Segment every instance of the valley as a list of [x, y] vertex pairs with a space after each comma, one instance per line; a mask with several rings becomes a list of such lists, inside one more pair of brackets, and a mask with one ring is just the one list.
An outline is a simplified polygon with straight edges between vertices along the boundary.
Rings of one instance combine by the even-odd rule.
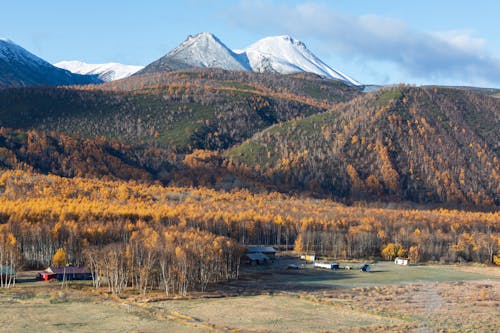
[[[313, 271], [312, 267], [295, 271], [285, 270], [286, 265], [295, 259], [284, 257], [273, 267], [253, 267], [242, 268], [240, 279], [228, 284], [221, 284], [204, 293], [197, 293], [185, 299], [175, 297], [170, 299], [154, 294], [144, 298], [130, 290], [117, 299], [103, 293], [90, 292], [80, 283], [71, 283], [64, 288], [58, 283], [32, 282], [33, 272], [21, 275], [15, 288], [1, 290], [3, 314], [0, 319], [9, 330], [18, 331], [42, 327], [46, 332], [56, 332], [62, 329], [70, 329], [75, 332], [85, 332], [97, 328], [115, 332], [127, 331], [154, 332], [161, 330], [174, 330], [178, 332], [317, 332], [321, 331], [350, 332], [360, 332], [368, 330], [375, 332], [419, 332], [423, 330], [462, 330], [494, 332], [499, 323], [498, 313], [499, 299], [499, 275], [498, 268], [476, 266], [415, 266], [403, 267], [385, 262], [375, 263], [373, 271], [366, 273], [357, 271], [343, 272]], [[425, 271], [425, 280], [419, 279], [413, 270]], [[384, 281], [384, 277], [395, 275], [399, 280]], [[64, 307], [65, 316], [58, 315]], [[468, 269], [475, 273], [462, 273]], [[18, 316], [22, 309], [23, 317]]]
[[[253, 39], [255, 42], [235, 50], [209, 31], [191, 35], [169, 51], [160, 51], [173, 45], [169, 38], [147, 54], [151, 61], [143, 66], [126, 65], [107, 58], [53, 62], [54, 65], [6, 38], [0, 38], [0, 326], [10, 332], [495, 332], [500, 325], [500, 89], [462, 85], [462, 81], [450, 80], [454, 84], [389, 84], [390, 73], [384, 73], [384, 84], [366, 84], [326, 64], [302, 42], [287, 34]], [[464, 72], [471, 82], [492, 83], [496, 59], [483, 50], [485, 42], [458, 32], [421, 34], [422, 59], [413, 59], [421, 51], [411, 48], [400, 54], [401, 64], [388, 66], [382, 58], [365, 62], [365, 53], [348, 60], [357, 67], [357, 73], [397, 69], [400, 78], [410, 74], [434, 79], [449, 70], [440, 53], [435, 55], [441, 63], [438, 72], [411, 61], [422, 60], [429, 47], [456, 54], [457, 59], [470, 58], [473, 47], [458, 53], [467, 42], [481, 49], [481, 58], [466, 66], [460, 63], [453, 74]], [[391, 48], [392, 43], [377, 45], [377, 39], [388, 34], [393, 41], [413, 32], [401, 25], [373, 35], [369, 28], [370, 49]], [[126, 41], [133, 50], [114, 50], [122, 59], [135, 59], [147, 36]], [[369, 15], [355, 21], [361, 28], [370, 25], [394, 27], [396, 21]], [[366, 35], [344, 23], [343, 34], [352, 35], [352, 51]], [[312, 4], [300, 6], [300, 12], [315, 12], [319, 7]], [[351, 49], [327, 39], [341, 53]], [[346, 57], [331, 58], [345, 63]]]

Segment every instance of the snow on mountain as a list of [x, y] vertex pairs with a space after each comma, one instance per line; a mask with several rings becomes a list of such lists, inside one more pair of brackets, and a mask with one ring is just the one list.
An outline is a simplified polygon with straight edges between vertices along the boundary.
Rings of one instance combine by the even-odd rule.
[[186, 61], [189, 65], [197, 67], [210, 67], [223, 68], [229, 70], [248, 70], [248, 64], [243, 63], [238, 59], [239, 57], [211, 33], [204, 32], [194, 36], [190, 36], [181, 44], [170, 52], [167, 56], [180, 61]]
[[161, 58], [147, 66], [136, 74], [163, 72], [193, 67], [204, 68], [220, 68], [228, 70], [244, 71], [251, 70], [246, 57], [242, 57], [231, 50], [214, 35], [208, 32], [204, 32], [193, 36], [189, 36], [186, 40]]
[[130, 76], [136, 72], [144, 68], [144, 66], [138, 66], [126, 65], [118, 63], [92, 64], [87, 63], [79, 61], [62, 61], [54, 64], [54, 66], [68, 70], [73, 73], [79, 74], [92, 75], [97, 75], [102, 80], [106, 82], [112, 81], [125, 78]]
[[6, 38], [0, 38], [0, 85], [15, 86], [38, 85], [44, 84], [47, 85], [66, 85], [77, 84], [100, 83], [101, 81], [95, 76], [90, 76], [78, 75], [54, 66]]
[[271, 72], [285, 74], [308, 72], [313, 73], [325, 78], [340, 80], [350, 85], [362, 86], [361, 84], [347, 75], [331, 68], [309, 51], [303, 43], [289, 36], [279, 36], [263, 38], [243, 50], [231, 50], [215, 36], [210, 33], [204, 32], [193, 36], [189, 36], [185, 41], [164, 56], [137, 72], [136, 75], [147, 73], [155, 73], [195, 67], [202, 68], [220, 68], [228, 70], [236, 70], [260, 72]]
[[303, 43], [289, 36], [275, 36], [261, 39], [240, 52], [240, 54], [246, 54], [250, 65], [254, 72], [274, 72], [284, 74], [290, 74], [300, 72], [308, 72], [316, 74], [326, 78], [341, 80], [352, 85], [361, 85], [360, 83], [343, 73], [333, 69], [327, 65], [313, 54]]
[[41, 66], [46, 66], [50, 64], [19, 46], [9, 39], [5, 38], [0, 38], [0, 59], [10, 62], [24, 63], [26, 64], [35, 63]]

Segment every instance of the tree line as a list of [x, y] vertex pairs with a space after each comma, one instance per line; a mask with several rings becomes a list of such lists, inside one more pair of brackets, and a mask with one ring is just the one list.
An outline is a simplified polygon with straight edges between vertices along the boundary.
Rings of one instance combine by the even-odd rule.
[[[90, 248], [104, 248], [110, 244], [121, 244], [133, 249], [131, 241], [144, 239], [140, 230], [149, 230], [161, 239], [169, 227], [182, 232], [203, 232], [243, 244], [264, 244], [290, 248], [294, 245], [297, 252], [312, 252], [342, 259], [377, 257], [385, 256], [383, 250], [391, 243], [417, 255], [417, 261], [470, 261], [491, 263], [497, 254], [500, 224], [499, 212], [472, 212], [440, 209], [434, 210], [346, 206], [330, 200], [295, 197], [276, 193], [252, 193], [247, 190], [219, 191], [203, 188], [183, 188], [141, 184], [136, 182], [111, 181], [81, 178], [64, 178], [17, 171], [6, 171], [0, 175], [0, 224], [16, 238], [16, 247], [19, 251], [19, 263], [27, 267], [42, 267], [48, 265], [57, 249], [64, 248], [73, 264], [87, 263], [85, 251]], [[145, 253], [143, 248], [132, 253]], [[211, 246], [211, 239], [204, 252]]]

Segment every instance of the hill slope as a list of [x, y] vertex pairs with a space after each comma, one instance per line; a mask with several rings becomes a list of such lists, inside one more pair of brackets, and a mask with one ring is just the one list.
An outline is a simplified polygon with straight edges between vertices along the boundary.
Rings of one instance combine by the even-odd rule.
[[378, 91], [351, 101], [328, 112], [274, 126], [260, 133], [228, 153], [229, 158], [241, 167], [252, 168], [253, 173], [284, 188], [308, 189], [315, 192], [331, 193], [336, 196], [363, 199], [408, 200], [419, 202], [435, 202], [489, 206], [500, 204], [500, 132], [500, 100], [454, 89], [397, 87]]
[[46, 133], [34, 130], [13, 130], [0, 128], [0, 169], [18, 169], [34, 171], [46, 174], [54, 174], [66, 177], [102, 177], [110, 179], [116, 179], [146, 181], [152, 181], [160, 171], [164, 172], [171, 169], [168, 155], [162, 155], [158, 152], [133, 149], [124, 145], [110, 144], [100, 140], [91, 140], [55, 133]]
[[88, 138], [103, 138], [137, 147], [150, 146], [184, 152], [197, 148], [210, 149], [224, 149], [241, 142], [261, 130], [275, 123], [326, 111], [335, 101], [346, 101], [360, 94], [358, 90], [337, 82], [323, 80], [313, 76], [299, 78], [276, 75], [214, 70], [204, 70], [141, 76], [84, 88], [25, 88], [0, 90], [0, 127], [54, 131], [71, 135], [75, 134]]
[[7, 39], [0, 38], [0, 86], [18, 86], [41, 85], [70, 85], [81, 84], [98, 83], [103, 82], [96, 76], [74, 74], [68, 71], [54, 66], [42, 59], [38, 57], [11, 41]]

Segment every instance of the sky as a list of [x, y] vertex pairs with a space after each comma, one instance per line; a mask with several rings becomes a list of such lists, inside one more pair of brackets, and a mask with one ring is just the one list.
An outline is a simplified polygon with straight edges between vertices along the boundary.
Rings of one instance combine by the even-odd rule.
[[159, 58], [179, 44], [189, 35], [205, 31], [212, 32], [230, 48], [241, 49], [266, 36], [289, 35], [304, 42], [309, 49], [331, 67], [347, 74], [364, 84], [389, 84], [402, 83], [417, 84], [469, 85], [500, 88], [500, 0], [425, 0], [413, 1], [391, 0], [332, 0], [328, 1], [262, 0], [198, 0], [172, 1], [150, 0], [87, 0], [83, 1], [53, 0], [0, 0], [0, 37], [6, 37], [40, 57], [52, 63], [64, 60], [77, 60], [93, 63], [116, 62], [134, 65], [145, 65]]

